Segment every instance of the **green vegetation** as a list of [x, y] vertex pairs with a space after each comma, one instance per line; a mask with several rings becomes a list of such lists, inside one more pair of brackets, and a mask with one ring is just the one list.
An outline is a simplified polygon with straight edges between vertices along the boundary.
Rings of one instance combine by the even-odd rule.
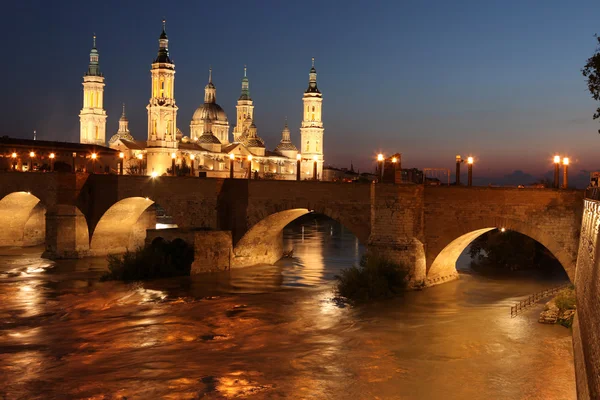
[[350, 302], [363, 302], [371, 300], [389, 298], [397, 295], [406, 290], [407, 283], [406, 280], [407, 274], [404, 268], [400, 265], [394, 263], [382, 257], [376, 256], [371, 254], [363, 256], [358, 267], [354, 265], [350, 268], [342, 270], [340, 274], [335, 277], [337, 281], [336, 288], [336, 295]]
[[555, 303], [558, 308], [562, 312], [567, 310], [576, 309], [576, 296], [573, 284], [570, 287], [562, 290], [555, 298]]
[[109, 271], [101, 277], [101, 280], [118, 280], [125, 281], [146, 280], [169, 277], [189, 275], [194, 257], [194, 252], [192, 247], [180, 239], [177, 239], [171, 242], [167, 242], [163, 240], [155, 240], [150, 247], [141, 247], [134, 251], [128, 251], [122, 255], [108, 255]]
[[[189, 176], [191, 173], [191, 169], [187, 164], [187, 162], [185, 158], [183, 158], [181, 164], [176, 164], [175, 167], [175, 175], [178, 176]], [[167, 168], [167, 175], [171, 175], [174, 173], [173, 172], [172, 168]]]
[[[596, 34], [596, 39], [598, 47], [594, 53], [587, 61], [585, 65], [582, 70], [582, 74], [586, 79], [588, 90], [595, 101], [600, 101], [600, 37]], [[600, 108], [599, 106], [593, 116], [593, 119], [600, 119]]]
[[575, 288], [572, 284], [571, 286], [559, 292], [557, 296], [554, 299], [554, 304], [558, 307], [559, 311], [559, 316], [557, 320], [557, 323], [569, 328], [572, 326], [573, 321], [576, 308], [576, 295]]

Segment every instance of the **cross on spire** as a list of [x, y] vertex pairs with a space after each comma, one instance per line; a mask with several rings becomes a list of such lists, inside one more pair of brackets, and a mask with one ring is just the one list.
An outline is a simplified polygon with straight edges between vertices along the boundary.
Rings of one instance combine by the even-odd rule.
[[96, 46], [96, 36], [94, 32], [93, 34], [93, 48], [97, 47]]
[[209, 66], [209, 83], [212, 83], [212, 68], [213, 67]]

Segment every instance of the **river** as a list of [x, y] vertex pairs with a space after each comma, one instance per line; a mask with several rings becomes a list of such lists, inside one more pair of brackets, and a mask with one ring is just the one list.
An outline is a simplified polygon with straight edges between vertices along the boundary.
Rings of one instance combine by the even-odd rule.
[[357, 263], [363, 250], [356, 238], [332, 221], [306, 221], [290, 225], [285, 231], [286, 246], [294, 249], [294, 258], [281, 260], [277, 265], [248, 268], [225, 273], [155, 281], [142, 284], [97, 281], [107, 265], [103, 258], [52, 262], [40, 258], [41, 248], [0, 249], [0, 398], [5, 399], [475, 399], [575, 399], [575, 382], [570, 331], [565, 327], [537, 324], [541, 304], [511, 320], [509, 306], [524, 296], [557, 284], [555, 280], [527, 276], [496, 278], [464, 273], [460, 280], [367, 306], [341, 307], [331, 301], [333, 278], [340, 269]]

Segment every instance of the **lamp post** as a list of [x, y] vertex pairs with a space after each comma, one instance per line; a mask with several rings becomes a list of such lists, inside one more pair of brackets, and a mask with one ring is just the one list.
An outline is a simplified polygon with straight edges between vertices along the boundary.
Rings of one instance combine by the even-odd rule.
[[383, 177], [384, 161], [384, 157], [382, 153], [378, 154], [377, 158], [379, 170], [380, 181], [383, 181]]
[[230, 165], [230, 179], [233, 179], [234, 177], [234, 166], [235, 156], [232, 152], [230, 155], [229, 153]]
[[176, 166], [176, 153], [171, 153], [172, 164], [171, 166], [172, 172], [172, 176], [176, 176], [176, 170], [175, 172]]
[[53, 172], [54, 170], [54, 165], [53, 165], [54, 163], [55, 153], [50, 153], [49, 157], [50, 159], [50, 171]]
[[124, 152], [120, 152], [119, 155], [119, 160], [120, 158], [119, 165], [119, 174], [122, 175], [123, 175], [124, 163]]
[[313, 180], [317, 181], [317, 167], [318, 157], [319, 156], [315, 155], [313, 157]]
[[29, 171], [32, 172], [33, 172], [33, 159], [35, 158], [35, 154], [32, 150], [29, 154], [30, 158], [30, 166]]
[[72, 154], [72, 167], [73, 173], [76, 173], [76, 160], [77, 154], [78, 153], [74, 152]]
[[11, 157], [13, 161], [13, 171], [16, 171], [17, 162], [16, 157], [17, 159], [17, 154], [18, 153], [14, 152], [11, 155]]
[[95, 165], [97, 157], [97, 155], [96, 153], [92, 153], [91, 155], [92, 161], [92, 174], [96, 173], [95, 172]]
[[296, 164], [297, 168], [296, 173], [296, 180], [299, 181], [301, 180], [301, 158], [302, 158], [301, 154], [297, 154], [296, 159], [297, 160]]
[[555, 155], [554, 158], [554, 178], [553, 187], [555, 188], [559, 188], [559, 165], [561, 161], [561, 159], [559, 155]]
[[564, 159], [563, 157], [563, 188], [566, 189], [568, 188], [568, 172], [569, 158], [565, 157]]
[[137, 158], [139, 161], [138, 165], [139, 167], [139, 175], [142, 175], [142, 166], [143, 154], [141, 153], [140, 152], [137, 156]]
[[460, 155], [456, 155], [456, 184], [457, 186], [460, 185], [460, 165], [462, 162], [463, 161]]
[[[398, 169], [398, 158], [396, 157], [392, 157], [392, 161], [394, 173], [394, 183], [396, 183], [396, 172]], [[400, 182], [398, 183], [402, 183], [402, 173], [400, 176]]]
[[468, 157], [467, 161], [468, 165], [468, 187], [471, 187], [472, 185], [472, 172], [473, 164], [474, 160], [473, 157]]
[[191, 176], [195, 176], [194, 173], [194, 165], [195, 155], [193, 154], [190, 155], [191, 171]]
[[252, 155], [248, 155], [247, 160], [248, 158], [248, 180], [252, 179], [251, 178], [252, 172]]

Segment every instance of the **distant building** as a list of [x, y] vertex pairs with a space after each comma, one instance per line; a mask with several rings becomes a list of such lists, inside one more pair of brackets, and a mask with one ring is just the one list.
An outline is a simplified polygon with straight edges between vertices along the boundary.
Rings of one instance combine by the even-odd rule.
[[[130, 132], [124, 106], [119, 123], [119, 129], [109, 140], [109, 147], [124, 153], [125, 173], [170, 174], [173, 164], [178, 171], [184, 170], [210, 177], [230, 177], [230, 157], [233, 157], [234, 177], [240, 178], [247, 177], [251, 170], [254, 176], [291, 180], [296, 179], [298, 149], [292, 143], [290, 130], [286, 121], [280, 142], [273, 151], [267, 149], [264, 141], [259, 135], [254, 116], [254, 105], [250, 93], [246, 67], [242, 81], [242, 90], [236, 106], [236, 117], [232, 140], [229, 135], [230, 123], [224, 110], [216, 101], [216, 90], [210, 68], [208, 82], [204, 90], [204, 102], [195, 111], [190, 122], [189, 136], [184, 135], [177, 127], [178, 108], [174, 96], [175, 65], [170, 57], [164, 21], [160, 37], [158, 53], [151, 66], [151, 96], [146, 108], [148, 113], [147, 140], [135, 140]], [[314, 162], [317, 161], [317, 179], [323, 179], [323, 149], [322, 94], [317, 86], [317, 74], [313, 58], [309, 76], [309, 84], [303, 95], [303, 118], [300, 129], [301, 153], [301, 179], [313, 179]], [[84, 77], [83, 107], [80, 114], [81, 128], [80, 143], [105, 144], [105, 131], [106, 113], [103, 107], [104, 77], [99, 68], [99, 56], [94, 35], [94, 42], [90, 57], [88, 71]], [[141, 158], [144, 169], [137, 168]]]
[[53, 170], [65, 172], [70, 172], [74, 170], [78, 172], [117, 173], [120, 158], [118, 151], [107, 147], [91, 144], [86, 144], [50, 141], [23, 139], [0, 137], [0, 170], [13, 170], [25, 172], [30, 171], [49, 171]]
[[352, 182], [360, 180], [360, 174], [354, 171], [352, 163], [350, 169], [346, 168], [336, 168], [331, 166], [327, 166], [323, 168], [323, 181], [344, 182]]

